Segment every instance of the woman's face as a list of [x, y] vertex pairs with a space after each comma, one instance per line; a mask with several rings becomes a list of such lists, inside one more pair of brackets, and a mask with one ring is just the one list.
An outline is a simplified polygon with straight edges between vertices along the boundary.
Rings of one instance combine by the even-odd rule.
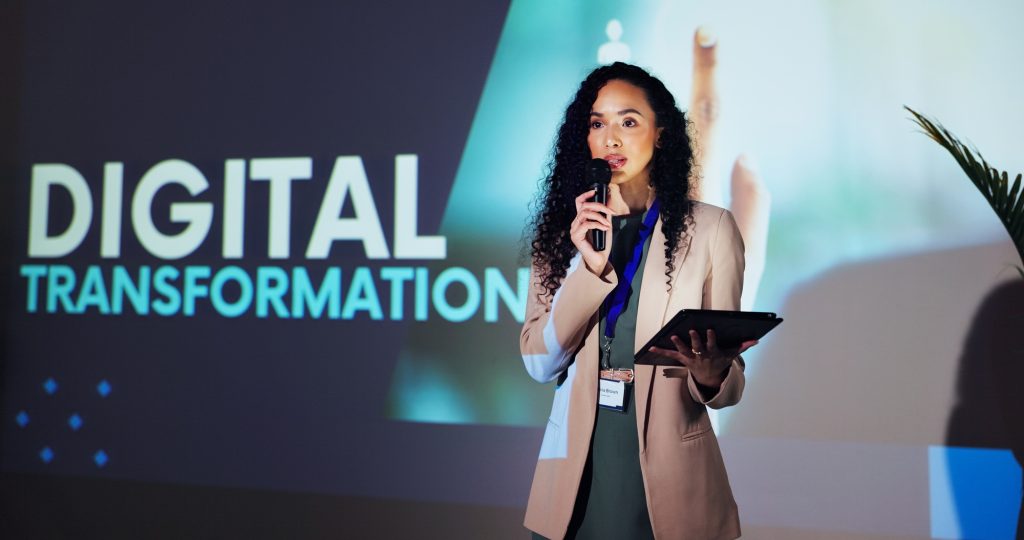
[[591, 157], [605, 159], [611, 167], [613, 184], [624, 184], [635, 181], [648, 184], [652, 158], [660, 129], [656, 127], [655, 115], [647, 101], [644, 91], [638, 87], [620, 80], [610, 80], [599, 92], [591, 109], [588, 141]]

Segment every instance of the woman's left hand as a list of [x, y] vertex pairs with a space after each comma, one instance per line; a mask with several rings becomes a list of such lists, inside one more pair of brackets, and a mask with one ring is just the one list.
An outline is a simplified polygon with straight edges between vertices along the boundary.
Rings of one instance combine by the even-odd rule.
[[674, 335], [670, 338], [677, 349], [673, 350], [651, 347], [649, 351], [674, 360], [687, 367], [697, 383], [707, 387], [718, 388], [724, 380], [732, 361], [742, 353], [759, 342], [755, 340], [745, 341], [737, 348], [723, 349], [718, 347], [714, 330], [708, 329], [706, 341], [702, 341], [697, 331], [693, 330], [689, 331], [689, 343]]

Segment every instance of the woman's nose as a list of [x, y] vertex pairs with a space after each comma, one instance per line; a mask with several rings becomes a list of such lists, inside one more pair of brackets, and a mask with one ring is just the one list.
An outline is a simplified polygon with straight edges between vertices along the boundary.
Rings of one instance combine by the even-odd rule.
[[621, 146], [621, 143], [618, 137], [613, 133], [609, 132], [606, 141], [606, 148], [617, 148]]

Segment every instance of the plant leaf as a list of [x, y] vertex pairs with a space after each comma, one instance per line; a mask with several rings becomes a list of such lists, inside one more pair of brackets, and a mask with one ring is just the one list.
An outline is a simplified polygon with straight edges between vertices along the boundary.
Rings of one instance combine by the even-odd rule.
[[1021, 223], [1024, 222], [1024, 195], [1019, 192], [1020, 185], [1024, 174], [1018, 174], [1015, 181], [1010, 197], [1011, 201], [1011, 206], [1009, 211], [1011, 227], [1011, 231]]
[[[1018, 174], [1011, 189], [1008, 173], [990, 166], [977, 150], [972, 150], [952, 133], [939, 123], [930, 119], [908, 107], [903, 107], [913, 115], [913, 121], [923, 129], [924, 133], [948, 151], [995, 212], [1012, 239], [1022, 261], [1024, 261], [1024, 195], [1021, 191], [1022, 174]], [[1018, 268], [1024, 278], [1024, 269]]]

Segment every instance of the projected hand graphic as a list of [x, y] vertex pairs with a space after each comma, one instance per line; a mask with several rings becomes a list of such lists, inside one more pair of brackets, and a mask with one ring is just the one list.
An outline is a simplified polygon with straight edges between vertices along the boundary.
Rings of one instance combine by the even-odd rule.
[[[755, 161], [751, 156], [741, 153], [733, 163], [729, 184], [731, 195], [730, 209], [733, 213], [745, 244], [746, 267], [742, 300], [742, 309], [750, 309], [753, 304], [764, 269], [770, 208], [770, 195], [757, 170]], [[695, 161], [701, 171], [707, 170], [714, 151], [716, 132], [721, 105], [715, 82], [717, 37], [708, 27], [699, 27], [694, 35], [693, 48], [694, 61], [693, 78], [689, 116], [694, 125]], [[702, 178], [697, 183], [692, 193], [693, 199], [713, 203], [721, 201], [726, 182], [725, 175], [715, 175]]]

